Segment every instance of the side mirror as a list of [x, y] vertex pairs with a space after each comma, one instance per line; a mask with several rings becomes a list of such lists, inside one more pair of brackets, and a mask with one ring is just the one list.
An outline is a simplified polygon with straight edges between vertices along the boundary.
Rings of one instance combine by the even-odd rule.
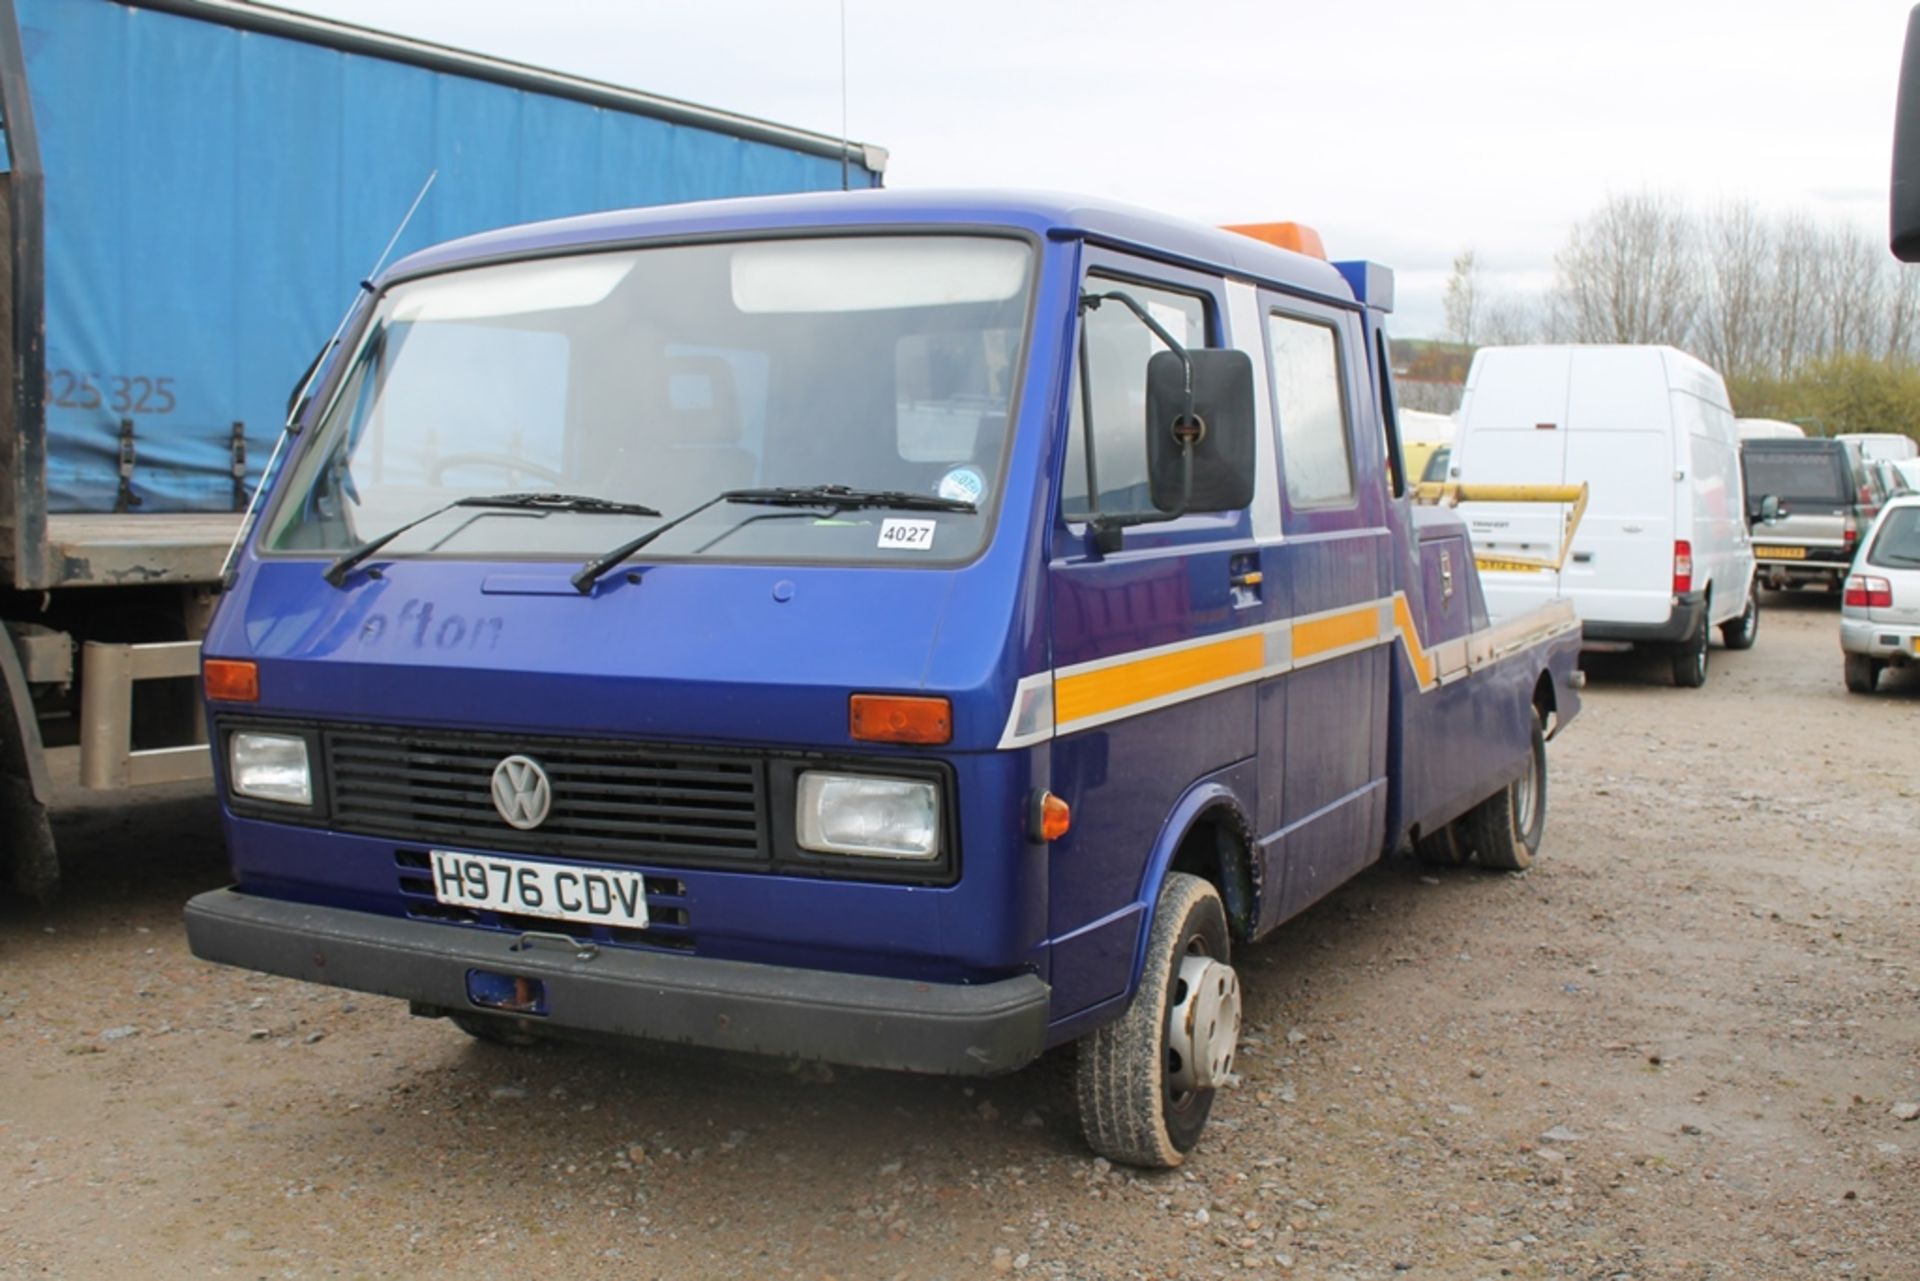
[[1776, 495], [1768, 494], [1760, 498], [1757, 505], [1757, 519], [1759, 523], [1767, 525], [1775, 524], [1789, 513]]
[[1231, 511], [1248, 506], [1253, 495], [1255, 462], [1254, 390], [1251, 359], [1243, 350], [1190, 348], [1191, 401], [1188, 396], [1187, 367], [1175, 351], [1156, 351], [1147, 365], [1147, 447], [1150, 493], [1154, 507], [1166, 513]]
[[1900, 74], [1895, 120], [1890, 211], [1890, 242], [1894, 256], [1904, 262], [1920, 261], [1920, 11], [1910, 13]]

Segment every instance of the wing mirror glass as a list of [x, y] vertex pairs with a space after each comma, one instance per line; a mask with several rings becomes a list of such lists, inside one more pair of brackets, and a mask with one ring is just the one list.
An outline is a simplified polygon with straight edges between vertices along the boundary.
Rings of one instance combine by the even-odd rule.
[[1147, 363], [1147, 430], [1150, 494], [1155, 508], [1167, 513], [1232, 511], [1248, 506], [1252, 497], [1255, 460], [1252, 360], [1243, 350], [1192, 349], [1181, 355], [1171, 351], [1156, 352]]

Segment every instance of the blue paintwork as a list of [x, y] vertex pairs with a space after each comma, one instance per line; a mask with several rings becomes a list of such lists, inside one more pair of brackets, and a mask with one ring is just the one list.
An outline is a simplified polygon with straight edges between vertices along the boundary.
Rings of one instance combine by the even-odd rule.
[[[1031, 337], [997, 523], [985, 552], [963, 567], [922, 569], [636, 561], [586, 599], [555, 587], [571, 566], [395, 559], [339, 592], [320, 581], [324, 559], [245, 554], [204, 646], [208, 656], [258, 659], [265, 711], [302, 717], [801, 750], [849, 751], [846, 696], [868, 690], [940, 692], [954, 701], [954, 743], [940, 750], [860, 747], [863, 755], [937, 756], [955, 769], [963, 875], [943, 889], [663, 868], [682, 881], [702, 954], [943, 981], [979, 980], [1031, 969], [1053, 985], [1053, 1039], [1065, 1040], [1119, 1013], [1134, 986], [1156, 892], [1193, 824], [1223, 814], [1251, 837], [1252, 932], [1269, 930], [1423, 828], [1451, 817], [1516, 776], [1525, 758], [1529, 709], [1545, 672], [1563, 723], [1579, 706], [1569, 682], [1577, 635], [1423, 694], [1400, 644], [1382, 646], [1015, 750], [997, 749], [1018, 680], [1030, 674], [1406, 593], [1415, 619], [1442, 630], [1485, 626], [1470, 554], [1455, 558], [1461, 605], [1430, 602], [1422, 545], [1463, 536], [1456, 518], [1390, 495], [1382, 455], [1378, 307], [1361, 307], [1334, 268], [1238, 236], [1126, 209], [1043, 196], [876, 192], [721, 203], [581, 218], [484, 235], [412, 255], [388, 279], [454, 268], [468, 262], [689, 235], [748, 235], [818, 227], [969, 226], [1026, 230], [1042, 245]], [[1055, 515], [1080, 276], [1090, 258], [1258, 284], [1267, 302], [1312, 308], [1338, 328], [1347, 353], [1358, 499], [1345, 510], [1284, 511], [1285, 539], [1257, 546], [1246, 511], [1130, 530], [1120, 551], [1105, 556]], [[227, 817], [237, 879], [249, 891], [396, 915], [392, 843]], [[1029, 797], [1043, 787], [1068, 800], [1076, 817], [1067, 836], [1045, 847], [1026, 832]], [[1236, 597], [1227, 580], [1256, 558], [1266, 577], [1258, 592]], [[1258, 345], [1262, 335], [1216, 334], [1215, 340]]]
[[[133, 484], [143, 512], [232, 510], [230, 435], [234, 422], [245, 424], [250, 482], [257, 481], [283, 420], [289, 389], [330, 334], [355, 283], [370, 271], [430, 172], [439, 176], [398, 246], [402, 252], [490, 227], [586, 211], [732, 196], [840, 188], [840, 159], [701, 127], [231, 25], [211, 9], [203, 20], [102, 0], [17, 0], [46, 184], [47, 491], [51, 511], [113, 511], [118, 488], [116, 379], [132, 379], [138, 458]], [[848, 175], [855, 186], [879, 185], [880, 175], [855, 162]], [[61, 372], [88, 376], [98, 395], [74, 386]]]

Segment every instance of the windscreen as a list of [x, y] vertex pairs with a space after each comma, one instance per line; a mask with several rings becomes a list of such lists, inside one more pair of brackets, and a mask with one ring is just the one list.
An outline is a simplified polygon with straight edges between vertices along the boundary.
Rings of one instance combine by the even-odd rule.
[[1920, 506], [1904, 505], [1887, 510], [1866, 555], [1867, 564], [1886, 569], [1920, 569]]
[[984, 236], [872, 235], [687, 245], [526, 261], [454, 272], [395, 286], [381, 301], [347, 375], [295, 467], [261, 544], [266, 552], [340, 552], [463, 497], [532, 492], [579, 495], [654, 508], [659, 518], [582, 511], [456, 508], [393, 540], [389, 554], [505, 558], [588, 558], [733, 489], [833, 485], [963, 500], [977, 511], [775, 509], [723, 502], [661, 535], [648, 557], [926, 562], [971, 556], [982, 545], [996, 499], [1026, 324], [1032, 251], [1025, 241]]
[[1749, 502], [1771, 494], [1790, 505], [1795, 501], [1806, 503], [1844, 504], [1850, 500], [1837, 450], [1790, 450], [1759, 448], [1749, 445], [1742, 453]]

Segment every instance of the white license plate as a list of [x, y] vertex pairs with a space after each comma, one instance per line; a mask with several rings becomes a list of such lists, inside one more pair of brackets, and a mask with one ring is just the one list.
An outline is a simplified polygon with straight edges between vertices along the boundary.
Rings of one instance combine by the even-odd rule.
[[434, 894], [439, 903], [511, 914], [644, 929], [649, 921], [642, 873], [604, 868], [587, 868], [441, 850], [431, 850]]

